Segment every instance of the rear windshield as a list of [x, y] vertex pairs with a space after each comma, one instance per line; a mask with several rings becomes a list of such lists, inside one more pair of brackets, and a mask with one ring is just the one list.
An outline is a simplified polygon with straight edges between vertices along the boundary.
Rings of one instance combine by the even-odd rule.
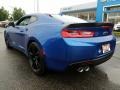
[[52, 15], [52, 17], [54, 17], [56, 19], [61, 21], [65, 23], [86, 23], [88, 22], [82, 19], [71, 16], [63, 15]]

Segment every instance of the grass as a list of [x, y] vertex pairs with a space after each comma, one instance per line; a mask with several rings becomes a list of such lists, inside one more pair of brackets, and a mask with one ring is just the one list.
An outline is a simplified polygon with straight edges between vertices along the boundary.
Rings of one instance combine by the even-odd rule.
[[120, 31], [113, 31], [113, 32], [115, 36], [120, 37]]

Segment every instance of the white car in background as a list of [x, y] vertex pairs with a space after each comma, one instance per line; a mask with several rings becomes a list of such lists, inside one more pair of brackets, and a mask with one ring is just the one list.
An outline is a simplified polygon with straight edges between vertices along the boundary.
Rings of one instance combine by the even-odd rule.
[[10, 22], [9, 20], [4, 20], [6, 21], [0, 21], [0, 27], [1, 27], [5, 28], [7, 24], [8, 25]]
[[120, 22], [117, 22], [119, 23], [114, 25], [114, 30], [120, 30]]

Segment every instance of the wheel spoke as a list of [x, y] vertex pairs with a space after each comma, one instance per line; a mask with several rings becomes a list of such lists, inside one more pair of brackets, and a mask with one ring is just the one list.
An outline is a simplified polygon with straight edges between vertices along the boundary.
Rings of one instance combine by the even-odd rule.
[[40, 47], [39, 49], [39, 45], [38, 47], [37, 43], [33, 42], [29, 45], [28, 50], [28, 52], [29, 62], [32, 69], [37, 75], [41, 75], [44, 74], [45, 70], [45, 64], [43, 60], [44, 60], [43, 51]]
[[37, 70], [41, 67], [40, 66], [39, 63], [40, 65], [39, 61], [40, 57], [39, 59], [39, 50], [36, 48], [32, 46], [31, 46], [29, 50], [29, 54], [31, 62], [31, 65], [33, 69]]
[[39, 70], [39, 61], [37, 60], [32, 60], [32, 67], [37, 70], [38, 68]]

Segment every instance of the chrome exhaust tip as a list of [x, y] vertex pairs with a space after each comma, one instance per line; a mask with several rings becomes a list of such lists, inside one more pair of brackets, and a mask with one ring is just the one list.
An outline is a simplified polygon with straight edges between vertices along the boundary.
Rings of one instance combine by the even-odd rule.
[[81, 73], [84, 71], [84, 68], [82, 67], [80, 67], [76, 70]]
[[89, 66], [85, 66], [84, 69], [84, 71], [88, 72], [90, 69], [90, 67]]

